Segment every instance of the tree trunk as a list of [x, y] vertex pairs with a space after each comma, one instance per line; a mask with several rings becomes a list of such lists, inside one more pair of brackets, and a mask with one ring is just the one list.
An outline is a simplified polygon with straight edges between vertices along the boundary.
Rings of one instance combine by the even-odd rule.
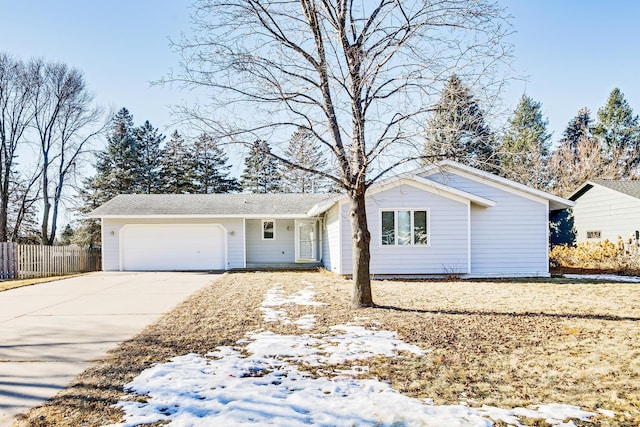
[[8, 186], [3, 185], [2, 194], [0, 194], [0, 242], [7, 242], [9, 237], [8, 228], [9, 191], [6, 187]]
[[360, 188], [350, 192], [351, 203], [350, 214], [350, 220], [352, 231], [352, 268], [353, 286], [352, 305], [355, 307], [369, 307], [374, 305], [371, 292], [370, 275], [370, 233], [368, 229], [365, 202], [365, 190]]
[[45, 155], [43, 162], [42, 191], [43, 207], [41, 229], [41, 245], [50, 245], [49, 241], [48, 230], [49, 226], [48, 224], [50, 213], [51, 205], [49, 200], [48, 189], [48, 185], [49, 187], [47, 172], [46, 168], [48, 164], [48, 157]]

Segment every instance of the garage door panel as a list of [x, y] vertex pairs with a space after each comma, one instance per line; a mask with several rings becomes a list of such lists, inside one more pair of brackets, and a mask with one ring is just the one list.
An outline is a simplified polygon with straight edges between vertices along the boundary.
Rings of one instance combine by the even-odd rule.
[[225, 233], [223, 227], [216, 225], [163, 225], [146, 225], [138, 224], [126, 226], [122, 231], [122, 269], [127, 270], [208, 270], [225, 268]]

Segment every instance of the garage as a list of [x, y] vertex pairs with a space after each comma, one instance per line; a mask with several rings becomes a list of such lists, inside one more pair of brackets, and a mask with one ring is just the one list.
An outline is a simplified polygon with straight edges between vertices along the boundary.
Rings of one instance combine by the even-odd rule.
[[223, 270], [226, 266], [226, 230], [218, 224], [128, 224], [120, 230], [121, 270], [134, 271], [176, 271]]

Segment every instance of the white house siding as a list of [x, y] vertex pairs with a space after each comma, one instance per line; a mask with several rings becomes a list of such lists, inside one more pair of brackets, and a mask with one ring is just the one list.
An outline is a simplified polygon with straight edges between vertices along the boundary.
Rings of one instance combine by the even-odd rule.
[[455, 188], [495, 201], [496, 205], [492, 207], [482, 207], [471, 204], [471, 275], [507, 276], [512, 275], [548, 275], [548, 207], [545, 200], [526, 197], [503, 187], [450, 173], [429, 175], [429, 178]]
[[[576, 200], [576, 205], [573, 209], [574, 221], [577, 242], [610, 240], [615, 243], [620, 235], [624, 240], [635, 237], [636, 230], [640, 230], [640, 199], [624, 194], [608, 188], [596, 185]], [[587, 231], [601, 231], [601, 238], [587, 238]]]
[[340, 235], [339, 206], [336, 204], [326, 212], [323, 223], [322, 238], [323, 247], [322, 250], [322, 259], [324, 267], [329, 271], [340, 274], [340, 244], [341, 246]]
[[[467, 273], [468, 267], [468, 202], [461, 200], [456, 200], [433, 193], [411, 185], [403, 184], [369, 195], [367, 203], [367, 217], [371, 238], [371, 273], [379, 275], [411, 275]], [[380, 213], [382, 209], [429, 210], [429, 246], [381, 246]], [[344, 274], [350, 274], [352, 270], [351, 228], [348, 218], [348, 204], [344, 204], [343, 214], [343, 252]]]
[[121, 228], [127, 224], [219, 224], [224, 227], [227, 233], [227, 269], [244, 267], [244, 246], [243, 241], [244, 237], [242, 219], [212, 219], [188, 218], [154, 219], [132, 218], [103, 218], [102, 223], [102, 247], [103, 271], [116, 271], [120, 270], [120, 250], [119, 245]]
[[[246, 242], [247, 264], [263, 264], [292, 263], [296, 261], [295, 256], [295, 232], [293, 219], [275, 219], [275, 226], [276, 230], [275, 239], [263, 240], [262, 229], [262, 220], [258, 219], [246, 219]], [[268, 217], [263, 219], [270, 220]]]

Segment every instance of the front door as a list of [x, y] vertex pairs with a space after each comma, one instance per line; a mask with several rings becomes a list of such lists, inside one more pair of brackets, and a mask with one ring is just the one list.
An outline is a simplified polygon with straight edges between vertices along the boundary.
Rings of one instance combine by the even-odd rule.
[[297, 261], [316, 261], [316, 251], [315, 228], [315, 221], [300, 221], [296, 223], [296, 232], [297, 236], [296, 241], [296, 257]]

